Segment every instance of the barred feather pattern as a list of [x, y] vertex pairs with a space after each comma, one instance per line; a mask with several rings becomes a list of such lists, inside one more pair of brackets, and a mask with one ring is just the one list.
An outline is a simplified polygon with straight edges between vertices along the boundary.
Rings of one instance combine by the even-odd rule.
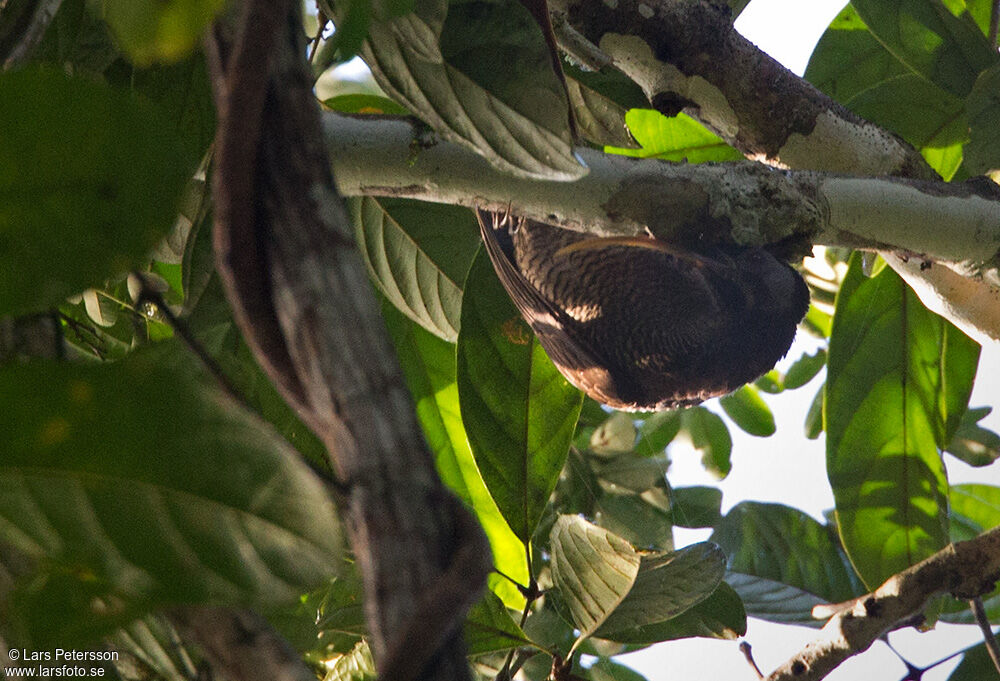
[[646, 236], [598, 238], [531, 220], [479, 210], [478, 215], [484, 243], [499, 278], [545, 350], [567, 380], [603, 404], [622, 410], [661, 410], [691, 405], [732, 391], [770, 370], [789, 348], [809, 302], [808, 290], [799, 273], [763, 248], [703, 248], [696, 252]]

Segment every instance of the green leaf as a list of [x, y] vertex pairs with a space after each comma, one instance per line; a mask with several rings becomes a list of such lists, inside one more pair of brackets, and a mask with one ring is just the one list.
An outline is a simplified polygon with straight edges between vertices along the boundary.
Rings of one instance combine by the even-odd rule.
[[[828, 602], [840, 602], [865, 593], [846, 555], [833, 538], [829, 529], [802, 512], [784, 505], [755, 502], [741, 502], [728, 513], [717, 526], [710, 539], [718, 544], [728, 556], [728, 568], [731, 572], [765, 579], [802, 590]], [[747, 602], [750, 615], [766, 617], [767, 612], [757, 613]]]
[[731, 468], [732, 439], [725, 424], [719, 416], [703, 407], [698, 406], [681, 411], [681, 420], [682, 428], [690, 439], [692, 446], [701, 453], [703, 467], [720, 479], [726, 478]]
[[749, 615], [764, 620], [785, 624], [795, 624], [817, 628], [821, 627], [826, 621], [814, 619], [811, 614], [814, 606], [826, 604], [826, 600], [800, 588], [765, 578], [736, 572], [728, 572], [725, 580], [737, 593]]
[[971, 89], [978, 73], [997, 62], [997, 55], [969, 14], [964, 11], [956, 17], [940, 0], [853, 0], [852, 5], [877, 39], [895, 56], [915, 72], [944, 89], [960, 97], [965, 97]]
[[624, 665], [615, 662], [607, 658], [601, 658], [587, 669], [587, 674], [591, 681], [647, 681], [643, 675]]
[[[292, 601], [335, 571], [341, 552], [339, 527], [326, 489], [275, 433], [188, 377], [183, 364], [191, 360], [165, 345], [112, 365], [36, 363], [10, 366], [0, 372], [0, 430], [10, 434], [0, 458], [0, 524], [6, 541], [38, 561], [35, 579], [23, 582], [10, 601], [28, 606], [7, 613], [38, 647], [98, 636], [158, 605], [207, 602], [249, 605], [264, 609]], [[78, 593], [75, 604], [64, 601], [66, 593]], [[94, 598], [108, 605], [95, 611]]]
[[966, 142], [968, 135], [964, 100], [913, 73], [895, 77], [877, 84], [854, 97], [846, 103], [849, 109], [866, 119], [894, 132], [918, 149], [930, 148], [941, 149]]
[[190, 54], [196, 47], [206, 29], [224, 5], [223, 0], [102, 0], [94, 3], [117, 37], [121, 45], [135, 63], [143, 65], [158, 62], [176, 61]]
[[541, 30], [527, 9], [515, 0], [427, 0], [409, 15], [373, 22], [363, 54], [381, 88], [423, 120], [444, 138], [475, 150], [497, 168], [524, 177], [553, 180], [574, 180], [587, 172], [573, 154], [568, 102], [564, 87], [553, 66], [551, 55]]
[[1000, 64], [993, 67], [980, 74], [967, 100], [969, 127], [969, 141], [964, 151], [967, 166], [970, 172], [985, 174], [1000, 167], [1000, 141], [996, 132], [1000, 126]]
[[409, 115], [409, 111], [393, 100], [378, 95], [368, 94], [342, 94], [323, 100], [323, 106], [334, 111], [357, 114]]
[[1000, 487], [978, 483], [957, 484], [951, 487], [949, 499], [953, 521], [952, 525], [954, 529], [963, 528], [957, 533], [953, 531], [952, 541], [970, 539], [979, 534], [1000, 525]]
[[804, 433], [807, 438], [811, 440], [817, 439], [824, 429], [823, 418], [823, 406], [826, 387], [825, 382], [819, 389], [811, 403], [804, 422]]
[[651, 109], [631, 109], [625, 116], [626, 123], [635, 140], [641, 145], [640, 149], [606, 147], [604, 152], [642, 158], [656, 157], [666, 160], [696, 163], [744, 159], [742, 154], [731, 147], [697, 121], [683, 113], [671, 118]]
[[[143, 671], [170, 681], [187, 679], [186, 672], [190, 668], [192, 651], [183, 643], [175, 629], [163, 615], [145, 617], [132, 623], [116, 632], [112, 640], [115, 648], [134, 657], [137, 662], [144, 666]], [[123, 660], [115, 664], [121, 672], [130, 663]]]
[[571, 78], [566, 78], [567, 93], [578, 131], [582, 137], [596, 145], [608, 145], [626, 147], [636, 146], [632, 139], [625, 121], [626, 109], [613, 100]]
[[[490, 542], [496, 567], [506, 575], [527, 585], [529, 577], [523, 543], [512, 531], [491, 496], [477, 467], [460, 414], [459, 391], [456, 381], [456, 348], [429, 333], [404, 317], [398, 310], [384, 302], [382, 311], [399, 359], [407, 385], [416, 406], [416, 413], [442, 479], [476, 515]], [[506, 579], [496, 583], [496, 589], [508, 605], [520, 606], [524, 599]]]
[[720, 582], [711, 595], [680, 614], [668, 620], [642, 626], [635, 629], [618, 632], [616, 638], [619, 642], [633, 644], [647, 644], [692, 637], [701, 637], [734, 640], [746, 633], [746, 616], [740, 596], [725, 582]]
[[466, 618], [464, 629], [464, 638], [468, 655], [474, 655], [517, 648], [530, 643], [525, 633], [515, 622], [501, 599], [491, 592], [487, 592], [482, 599], [471, 608]]
[[68, 296], [140, 263], [154, 244], [168, 232], [176, 216], [177, 200], [192, 169], [172, 127], [149, 105], [89, 79], [75, 79], [44, 67], [0, 74], [0, 130], [4, 131], [0, 154], [0, 315], [18, 314], [53, 306]]
[[581, 632], [577, 644], [594, 633], [623, 601], [635, 583], [640, 570], [641, 556], [623, 539], [576, 516], [562, 515], [557, 519], [550, 536], [552, 578], [572, 615], [575, 624]]
[[457, 340], [461, 314], [462, 294], [461, 286], [480, 242], [478, 228], [471, 212], [463, 208], [398, 199], [363, 198], [351, 199], [348, 203], [356, 237], [370, 274], [380, 292], [405, 315], [439, 337], [451, 342]]
[[962, 418], [946, 449], [952, 455], [970, 465], [980, 467], [989, 465], [1000, 458], [1000, 435], [978, 425], [978, 421], [988, 415], [993, 410], [988, 407], [976, 409], [969, 408]]
[[[267, 421], [319, 471], [330, 471], [329, 460], [325, 446], [288, 405], [258, 363], [235, 323], [218, 276], [211, 276], [197, 300], [197, 304], [186, 318], [186, 323], [203, 349], [214, 359], [243, 399]], [[206, 228], [194, 236], [202, 244], [192, 249], [210, 246], [210, 230]], [[207, 258], [211, 261], [211, 253], [202, 253]]]
[[796, 389], [807, 384], [825, 367], [827, 358], [827, 352], [825, 348], [821, 348], [813, 354], [803, 354], [787, 371], [784, 378], [784, 387], [787, 389]]
[[636, 454], [643, 456], [655, 456], [662, 453], [678, 434], [682, 424], [681, 410], [673, 410], [654, 413], [646, 418], [639, 430], [637, 443], [635, 447]]
[[323, 678], [323, 681], [376, 681], [377, 677], [375, 665], [371, 652], [366, 641], [360, 641], [350, 652], [341, 656], [335, 660]]
[[644, 626], [670, 620], [711, 595], [722, 580], [725, 569], [725, 557], [719, 547], [709, 542], [701, 542], [676, 551], [642, 556], [638, 573], [627, 595], [597, 628], [593, 633], [600, 638], [618, 640], [619, 635], [626, 635]]
[[893, 574], [934, 553], [947, 543], [947, 479], [938, 448], [946, 445], [965, 410], [978, 358], [978, 346], [947, 322], [925, 309], [904, 282], [888, 267], [869, 280], [862, 274], [860, 257], [854, 255], [838, 296], [829, 353], [824, 419], [827, 436], [827, 469], [836, 502], [837, 519], [842, 542], [856, 569], [869, 587], [876, 586]]
[[589, 440], [589, 448], [592, 453], [604, 458], [613, 458], [634, 450], [637, 432], [633, 419], [627, 414], [623, 412], [614, 412], [599, 426], [592, 433]]
[[663, 483], [669, 465], [669, 461], [666, 456], [645, 457], [634, 454], [626, 454], [605, 462], [595, 462], [594, 471], [602, 481], [612, 484], [617, 488], [626, 489], [636, 493], [641, 493]]
[[690, 528], [714, 527], [721, 518], [722, 491], [718, 488], [705, 486], [675, 487], [670, 492], [670, 500], [671, 506], [670, 515], [675, 525]]
[[565, 462], [582, 404], [582, 394], [570, 385], [553, 365], [509, 299], [484, 252], [479, 252], [466, 279], [458, 347], [458, 386], [462, 417], [476, 461], [486, 485], [512, 530], [526, 543], [537, 525]]
[[962, 660], [949, 677], [947, 681], [982, 681], [996, 675], [996, 668], [984, 643], [966, 649]]
[[776, 432], [774, 417], [769, 407], [760, 396], [759, 392], [752, 385], [744, 385], [736, 391], [719, 399], [720, 405], [727, 415], [744, 431], [754, 436], [765, 437], [772, 435]]
[[625, 539], [635, 546], [653, 550], [669, 549], [673, 547], [672, 525], [669, 513], [657, 506], [646, 501], [642, 496], [632, 493], [623, 494], [610, 492], [604, 492], [596, 502], [593, 509], [601, 527]]
[[756, 380], [753, 384], [758, 390], [771, 394], [778, 394], [784, 391], [785, 388], [783, 375], [776, 369], [773, 369], [768, 372]]
[[879, 83], [904, 74], [911, 73], [910, 69], [893, 56], [871, 33], [850, 3], [840, 13], [831, 23], [815, 47], [805, 71], [804, 78], [837, 101], [844, 103], [865, 90]]

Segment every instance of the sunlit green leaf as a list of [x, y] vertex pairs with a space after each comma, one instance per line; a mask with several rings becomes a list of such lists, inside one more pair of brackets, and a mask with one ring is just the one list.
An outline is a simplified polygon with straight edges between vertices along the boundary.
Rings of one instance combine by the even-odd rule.
[[138, 264], [174, 223], [178, 198], [192, 169], [174, 130], [150, 105], [89, 79], [75, 79], [50, 69], [28, 69], [0, 74], [0, 129], [4, 132], [0, 151], [0, 314], [22, 313], [54, 305], [70, 295]]
[[803, 431], [806, 437], [811, 440], [817, 439], [823, 431], [823, 406], [825, 391], [825, 384], [818, 390], [811, 403], [805, 419]]
[[821, 348], [812, 354], [803, 354], [788, 370], [785, 375], [784, 382], [785, 389], [796, 389], [805, 385], [811, 381], [825, 366], [827, 357], [827, 353], [825, 348]]
[[827, 436], [827, 469], [836, 502], [838, 523], [844, 547], [861, 576], [870, 587], [942, 548], [947, 541], [947, 480], [939, 451], [949, 440], [965, 410], [978, 358], [978, 346], [947, 322], [925, 309], [907, 285], [888, 267], [870, 280], [861, 273], [860, 259], [854, 255], [839, 294], [830, 345], [824, 419]]
[[409, 115], [408, 110], [389, 98], [371, 94], [342, 94], [323, 100], [323, 106], [332, 110], [344, 113], [380, 114], [393, 115]]
[[533, 533], [565, 462], [582, 404], [582, 394], [570, 385], [554, 366], [506, 294], [485, 253], [480, 252], [473, 264], [466, 282], [458, 344], [458, 386], [462, 417], [476, 461], [486, 485], [512, 530], [524, 541], [528, 541]]
[[743, 159], [742, 154], [731, 147], [699, 123], [683, 113], [670, 118], [653, 109], [631, 109], [624, 118], [633, 137], [641, 145], [641, 149], [606, 147], [605, 152], [643, 158], [655, 157], [667, 160], [695, 163]]
[[719, 401], [720, 405], [728, 416], [743, 430], [752, 435], [763, 437], [773, 435], [776, 431], [774, 417], [770, 409], [753, 386], [746, 384], [733, 393], [722, 397]]
[[1000, 168], [1000, 137], [996, 133], [1000, 126], [1000, 65], [995, 65], [979, 76], [967, 100], [969, 127], [969, 142], [965, 148], [965, 159], [971, 173], [984, 173]]
[[879, 83], [904, 74], [911, 73], [910, 69], [893, 56], [870, 32], [852, 5], [848, 4], [832, 22], [815, 47], [804, 74], [805, 79], [836, 100], [843, 103], [867, 89]]
[[990, 46], [975, 22], [966, 11], [957, 17], [939, 0], [853, 0], [852, 5], [870, 30], [889, 51], [912, 70], [944, 89], [960, 97], [968, 95], [979, 72], [996, 63], [998, 55]]
[[725, 424], [719, 416], [700, 406], [684, 410], [681, 414], [682, 427], [689, 438], [693, 447], [702, 454], [702, 465], [710, 472], [720, 479], [726, 477], [731, 469], [731, 460], [732, 442], [731, 437]]
[[[414, 401], [418, 418], [442, 479], [475, 514], [490, 542], [497, 569], [526, 585], [528, 581], [528, 571], [523, 543], [511, 530], [486, 487], [472, 454], [460, 413], [458, 387], [456, 381], [456, 348], [419, 327], [390, 305], [383, 303], [383, 314], [395, 346], [406, 382]], [[519, 606], [524, 600], [507, 580], [496, 581], [496, 590], [510, 606]]]
[[917, 148], [944, 148], [967, 140], [969, 127], [966, 120], [965, 101], [915, 74], [905, 74], [879, 83], [857, 95], [847, 102], [847, 107], [867, 120], [889, 129]]
[[[339, 529], [326, 489], [274, 431], [240, 412], [175, 366], [186, 359], [173, 348], [159, 348], [111, 365], [36, 363], [6, 367], [0, 375], [0, 430], [9, 434], [0, 461], [0, 522], [5, 540], [38, 561], [36, 578], [23, 583], [9, 599], [13, 606], [5, 613], [35, 645], [58, 644], [98, 636], [157, 605], [199, 602], [250, 604], [264, 608], [290, 602], [335, 572], [340, 554]], [[85, 598], [72, 604], [62, 597], [72, 592]], [[95, 610], [94, 598], [107, 605]]]
[[366, 641], [360, 641], [350, 652], [341, 656], [333, 661], [322, 681], [375, 681], [377, 677], [374, 660], [368, 645]]

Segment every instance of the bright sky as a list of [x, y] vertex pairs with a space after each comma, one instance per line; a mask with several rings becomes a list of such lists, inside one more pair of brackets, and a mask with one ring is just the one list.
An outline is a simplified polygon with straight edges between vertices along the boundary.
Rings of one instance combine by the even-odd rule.
[[[775, 414], [778, 434], [766, 439], [753, 438], [731, 425], [734, 443], [732, 473], [720, 483], [712, 479], [701, 466], [697, 454], [673, 450], [669, 478], [673, 485], [717, 484], [723, 489], [723, 512], [745, 499], [778, 502], [803, 510], [818, 519], [833, 506], [833, 497], [825, 475], [823, 438], [811, 442], [803, 436], [804, 416], [823, 378], [819, 377], [806, 387], [780, 395], [765, 397]], [[798, 75], [803, 73], [813, 48], [828, 24], [845, 5], [844, 0], [752, 0], [735, 24], [738, 31]], [[756, 678], [734, 642], [692, 639], [662, 644], [618, 659], [646, 675], [650, 681], [682, 681], [751, 680]], [[929, 664], [965, 646], [982, 641], [977, 628], [941, 625], [932, 633], [920, 634], [911, 629], [891, 634], [892, 645], [918, 666]], [[817, 630], [771, 624], [751, 619], [746, 638], [762, 671], [767, 674], [814, 638]], [[905, 675], [905, 668], [883, 643], [877, 643], [866, 653], [851, 659], [828, 677], [829, 681], [894, 681]], [[972, 404], [1000, 407], [1000, 384], [985, 377], [1000, 377], [1000, 347], [984, 348]], [[1000, 475], [995, 466], [986, 472], [964, 465], [949, 456], [947, 460], [950, 481], [1000, 483]], [[814, 350], [818, 342], [800, 334], [784, 364]], [[957, 663], [957, 659], [925, 674], [924, 681], [944, 681]], [[678, 546], [707, 538], [707, 531], [676, 530]], [[993, 412], [983, 425], [1000, 431], [1000, 414]]]

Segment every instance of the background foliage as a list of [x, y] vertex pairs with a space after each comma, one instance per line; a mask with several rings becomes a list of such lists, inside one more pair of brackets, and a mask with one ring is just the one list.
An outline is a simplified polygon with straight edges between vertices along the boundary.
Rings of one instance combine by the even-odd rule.
[[[249, 605], [262, 611], [328, 679], [366, 679], [373, 673], [355, 575], [321, 480], [327, 469], [322, 447], [277, 395], [237, 332], [210, 259], [211, 208], [205, 179], [214, 120], [198, 38], [221, 4], [213, 0], [154, 2], [65, 0], [29, 65], [0, 74], [0, 308], [14, 331], [49, 319], [66, 340], [59, 358], [25, 361], [16, 342], [0, 344], [0, 635], [10, 647], [110, 646], [126, 654], [112, 673], [124, 678], [195, 678], [197, 669], [157, 610], [168, 605], [209, 602]], [[733, 639], [745, 632], [746, 616], [812, 626], [811, 606], [855, 597], [948, 543], [1000, 524], [1000, 486], [949, 485], [943, 456], [986, 467], [1000, 455], [1000, 437], [977, 426], [989, 408], [968, 408], [980, 348], [947, 322], [928, 312], [892, 270], [845, 252], [822, 250], [805, 271], [815, 301], [800, 331], [820, 338], [822, 348], [716, 402], [676, 412], [632, 415], [610, 412], [583, 397], [559, 375], [507, 298], [480, 248], [474, 216], [464, 209], [371, 197], [349, 201], [351, 217], [424, 431], [443, 479], [476, 514], [490, 538], [498, 571], [465, 625], [471, 660], [484, 679], [513, 664], [530, 679], [545, 678], [553, 656], [590, 655], [583, 675], [595, 681], [639, 679], [612, 657], [652, 643], [693, 636]], [[568, 179], [583, 171], [571, 154], [571, 110], [581, 137], [611, 153], [694, 162], [733, 160], [741, 156], [690, 117], [663, 118], [622, 73], [565, 67], [567, 88], [561, 88], [540, 31], [518, 2], [502, 0], [444, 0], [411, 4], [347, 1], [323, 8], [343, 21], [314, 54], [317, 75], [360, 50], [394, 101], [377, 95], [338, 96], [323, 102], [329, 110], [416, 114], [441, 133], [523, 176]], [[990, 6], [985, 0], [854, 0], [831, 24], [812, 56], [805, 78], [859, 114], [896, 132], [917, 147], [943, 178], [959, 180], [1000, 166], [997, 51], [985, 38]], [[669, 475], [671, 444], [686, 440], [719, 479], [731, 470], [729, 423], [759, 438], [776, 432], [767, 395], [798, 389], [826, 372], [804, 428], [806, 438], [826, 433], [827, 470], [837, 505], [825, 525], [786, 505], [743, 502], [722, 514], [722, 494], [714, 487], [673, 487]], [[239, 407], [217, 394], [201, 364], [176, 341], [166, 313], [178, 315], [243, 398]], [[952, 680], [981, 678], [983, 651], [969, 650]], [[674, 527], [713, 529], [709, 542], [676, 547]], [[944, 620], [964, 621], [965, 605], [943, 597], [935, 608]], [[990, 616], [1000, 623], [1000, 594], [987, 600]]]

